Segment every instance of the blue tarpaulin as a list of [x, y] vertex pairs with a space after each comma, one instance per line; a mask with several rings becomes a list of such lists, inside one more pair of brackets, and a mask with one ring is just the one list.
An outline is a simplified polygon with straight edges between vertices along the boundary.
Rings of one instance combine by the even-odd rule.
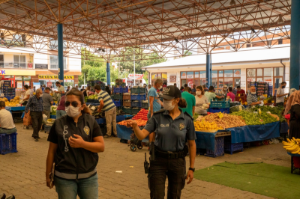
[[256, 141], [261, 141], [274, 138], [280, 137], [280, 133], [279, 122], [273, 122], [275, 123], [271, 123], [262, 125], [252, 125], [240, 127], [230, 128], [226, 130], [232, 131], [231, 132], [231, 143], [251, 142]]
[[214, 151], [215, 145], [215, 137], [217, 133], [217, 131], [215, 132], [202, 132], [196, 131], [196, 135], [197, 139], [195, 140], [197, 148], [206, 149]]
[[[125, 127], [127, 126], [117, 124], [117, 134], [119, 138], [127, 140], [130, 140], [130, 136], [133, 132], [134, 131], [130, 128]], [[146, 138], [142, 141], [144, 142], [148, 142], [149, 141], [148, 138]]]
[[[133, 116], [131, 115], [119, 115], [117, 116], [116, 117], [116, 122], [120, 122], [126, 119], [127, 118], [129, 118]], [[100, 118], [96, 119], [96, 121], [98, 124], [102, 124], [106, 123], [106, 119], [104, 118]]]

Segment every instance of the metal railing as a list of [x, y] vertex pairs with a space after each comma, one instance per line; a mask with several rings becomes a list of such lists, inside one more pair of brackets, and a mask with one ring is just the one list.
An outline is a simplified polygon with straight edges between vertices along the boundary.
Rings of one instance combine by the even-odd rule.
[[20, 63], [8, 62], [1, 62], [0, 60], [0, 68], [6, 68], [10, 69], [8, 68], [15, 69], [34, 69], [34, 68], [32, 63], [18, 62]]

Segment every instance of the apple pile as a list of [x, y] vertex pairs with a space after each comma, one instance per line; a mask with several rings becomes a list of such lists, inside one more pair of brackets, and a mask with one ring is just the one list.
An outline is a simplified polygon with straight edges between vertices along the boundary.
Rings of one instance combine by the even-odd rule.
[[147, 114], [148, 114], [148, 110], [142, 109], [131, 119], [136, 120], [144, 120], [148, 121]]

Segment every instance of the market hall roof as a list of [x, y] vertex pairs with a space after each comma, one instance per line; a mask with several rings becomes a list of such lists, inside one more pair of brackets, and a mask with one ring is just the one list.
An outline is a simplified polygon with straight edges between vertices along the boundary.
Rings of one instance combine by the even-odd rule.
[[[290, 55], [290, 44], [286, 45], [283, 45], [279, 47], [268, 49], [259, 47], [257, 48], [248, 48], [250, 49], [244, 48], [237, 52], [227, 51], [217, 51], [211, 55], [212, 63], [213, 66], [224, 65], [233, 65], [245, 63], [244, 64], [257, 62], [258, 63], [263, 63], [278, 62], [281, 60], [285, 61], [289, 61]], [[200, 67], [206, 67], [206, 54], [201, 54], [203, 55], [190, 56], [165, 62], [144, 67], [142, 68], [145, 69], [171, 68], [192, 66]]]
[[[280, 26], [289, 25], [291, 21], [291, 0], [174, 0], [170, 1], [166, 0], [60, 0], [0, 0], [0, 28], [20, 33], [24, 33], [54, 38], [58, 37], [56, 26], [58, 22], [64, 24], [64, 40], [81, 43], [93, 47], [111, 49], [123, 48], [127, 46], [138, 46], [152, 44], [157, 44], [171, 46], [175, 46], [177, 41], [204, 37], [208, 39], [217, 35], [222, 38], [232, 39], [234, 33], [245, 31], [256, 32], [263, 31], [267, 32], [270, 28]], [[218, 46], [219, 40], [210, 40], [210, 47]], [[198, 44], [201, 39], [197, 40]]]

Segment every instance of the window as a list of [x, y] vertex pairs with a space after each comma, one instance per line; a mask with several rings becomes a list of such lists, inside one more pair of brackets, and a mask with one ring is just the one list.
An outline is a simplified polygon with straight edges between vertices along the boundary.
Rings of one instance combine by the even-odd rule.
[[[54, 55], [50, 55], [50, 69], [58, 69], [58, 56]], [[67, 57], [62, 58], [64, 59], [63, 63], [64, 65], [64, 69], [67, 69], [66, 58]]]
[[14, 55], [14, 68], [26, 68], [26, 56], [24, 55]]
[[251, 44], [249, 43], [247, 43], [246, 47], [249, 48], [251, 47]]
[[279, 45], [283, 44], [283, 40], [282, 39], [278, 39], [278, 45]]

